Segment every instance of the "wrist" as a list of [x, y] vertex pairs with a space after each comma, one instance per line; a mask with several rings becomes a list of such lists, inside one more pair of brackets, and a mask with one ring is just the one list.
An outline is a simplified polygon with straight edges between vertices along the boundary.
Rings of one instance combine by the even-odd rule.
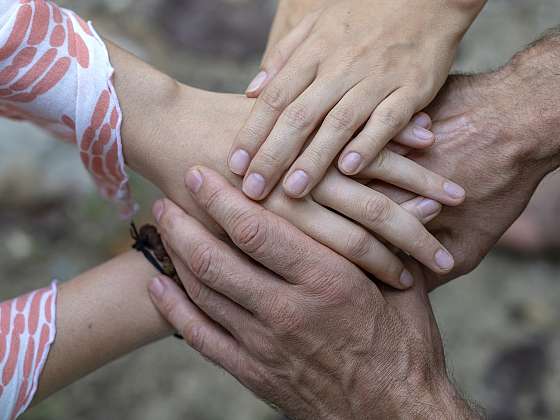
[[526, 144], [519, 158], [534, 162], [547, 173], [560, 167], [560, 100], [560, 82], [557, 76], [560, 71], [560, 33], [551, 32], [541, 40], [522, 52], [515, 55], [509, 63], [497, 72], [501, 80], [506, 99], [512, 106], [510, 111], [517, 124], [511, 126], [517, 133], [515, 138], [522, 139]]
[[395, 399], [394, 409], [387, 413], [386, 418], [407, 418], [439, 420], [454, 419], [480, 419], [479, 413], [473, 410], [468, 402], [464, 400], [456, 389], [445, 375], [439, 381], [431, 377], [431, 383], [425, 383], [423, 386], [418, 384], [413, 387], [408, 386], [398, 391], [399, 398]]
[[472, 406], [468, 401], [463, 398], [452, 383], [446, 378], [445, 382], [442, 386], [438, 397], [434, 400], [439, 403], [438, 407], [441, 407], [440, 414], [440, 419], [481, 419], [480, 415]]
[[164, 141], [165, 129], [172, 119], [178, 117], [174, 112], [178, 108], [174, 105], [178, 100], [181, 90], [181, 85], [174, 80], [161, 74], [151, 79], [149, 85], [136, 86], [134, 95], [128, 96], [125, 92], [122, 96], [121, 105], [123, 112], [122, 137], [124, 158], [128, 167], [146, 178], [151, 179], [150, 175], [153, 168], [152, 159], [159, 145]]
[[444, 7], [443, 8], [444, 15], [441, 19], [445, 21], [448, 29], [444, 35], [458, 46], [463, 37], [482, 10], [487, 0], [444, 0], [443, 3]]
[[154, 144], [158, 142], [165, 126], [165, 118], [171, 114], [181, 90], [181, 86], [178, 82], [148, 65], [127, 52], [110, 43], [107, 43], [111, 61], [115, 69], [114, 84], [123, 114], [121, 132], [124, 158], [127, 166], [145, 177], [150, 169], [150, 154], [154, 149]]

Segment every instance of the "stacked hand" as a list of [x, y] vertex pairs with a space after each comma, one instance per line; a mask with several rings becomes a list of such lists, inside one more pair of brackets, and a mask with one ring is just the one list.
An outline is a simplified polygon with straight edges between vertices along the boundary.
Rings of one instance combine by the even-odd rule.
[[161, 278], [151, 283], [152, 298], [162, 313], [197, 351], [224, 368], [261, 398], [278, 406], [292, 419], [455, 418], [466, 418], [473, 415], [448, 381], [440, 338], [418, 268], [410, 262], [406, 265], [418, 277], [419, 283], [408, 292], [381, 291], [353, 264], [305, 235], [293, 226], [249, 200], [214, 171], [198, 166], [188, 173], [185, 181], [195, 202], [226, 231], [233, 244], [216, 239], [205, 227], [167, 199], [154, 204], [154, 213], [172, 258], [191, 300], [170, 279]]
[[[560, 86], [557, 80], [555, 66], [559, 58], [555, 45], [546, 40], [517, 56], [506, 66], [495, 72], [473, 76], [452, 76], [427, 112], [434, 118], [432, 129], [437, 138], [435, 145], [426, 152], [414, 152], [408, 156], [423, 166], [460, 182], [467, 189], [467, 199], [462, 205], [454, 208], [446, 207], [429, 226], [430, 231], [447, 246], [456, 259], [454, 271], [442, 276], [425, 271], [431, 289], [471, 271], [477, 266], [526, 207], [540, 181], [551, 171], [560, 166], [559, 130], [556, 99], [551, 98], [550, 93]], [[394, 188], [371, 185], [398, 202], [412, 198], [408, 193], [397, 192]]]
[[[191, 163], [211, 166], [239, 185], [223, 164], [229, 142], [220, 140], [237, 131], [253, 103], [243, 98], [178, 89], [172, 96], [171, 107], [157, 121], [152, 144], [142, 144], [130, 153], [130, 161], [197, 219], [212, 222], [227, 233], [223, 241], [215, 238], [198, 222], [167, 200], [154, 207], [163, 234], [193, 303], [165, 278], [152, 283], [153, 298], [162, 312], [197, 350], [229, 370], [256, 394], [280, 406], [293, 418], [382, 418], [401, 417], [458, 418], [474, 416], [456, 394], [445, 373], [441, 343], [424, 291], [474, 268], [522, 210], [542, 177], [560, 165], [557, 105], [550, 95], [557, 87], [558, 37], [536, 45], [500, 70], [486, 75], [452, 77], [428, 110], [434, 117], [435, 146], [426, 151], [412, 151], [408, 157], [465, 185], [469, 194], [464, 206], [446, 209], [428, 227], [459, 257], [455, 269], [435, 274], [408, 261], [405, 269], [415, 276], [416, 284], [410, 291], [400, 292], [378, 287], [340, 254], [365, 267], [364, 255], [375, 272], [394, 256], [359, 225], [366, 226], [398, 246], [390, 230], [404, 234], [402, 212], [383, 196], [374, 195], [361, 183], [353, 182], [332, 170], [306, 200], [290, 200], [276, 190], [263, 204], [336, 252], [323, 247], [279, 217], [245, 198], [213, 170], [200, 167], [188, 174], [186, 182], [193, 195], [183, 192], [183, 169]], [[377, 170], [380, 179], [402, 186], [406, 185], [399, 172], [392, 172], [395, 154], [385, 154], [383, 160], [359, 173], [361, 179], [371, 179]], [[428, 195], [412, 178], [406, 189], [437, 199], [446, 181], [428, 172], [418, 172], [440, 187]], [[415, 195], [374, 182], [370, 185], [407, 207]], [[348, 204], [367, 203], [363, 210], [380, 203], [374, 220], [352, 212]], [[354, 248], [365, 252], [353, 253], [343, 245], [358, 232], [367, 246]], [[196, 141], [177, 142], [191, 128], [197, 126]], [[184, 115], [174, 124], [162, 123], [166, 115]], [[421, 206], [409, 208], [426, 222]], [[354, 223], [327, 208], [353, 218]], [[418, 248], [410, 254], [421, 260]], [[341, 201], [330, 201], [339, 194], [345, 198]], [[388, 261], [378, 256], [389, 253]], [[196, 110], [187, 106], [194, 101]]]
[[[457, 395], [445, 373], [441, 343], [424, 290], [472, 269], [522, 210], [540, 180], [560, 164], [558, 124], [546, 123], [557, 121], [554, 108], [541, 106], [549, 89], [558, 85], [551, 65], [558, 57], [532, 49], [497, 72], [481, 76], [452, 77], [429, 111], [434, 115], [433, 129], [439, 139], [432, 150], [411, 154], [418, 162], [459, 179], [468, 187], [470, 195], [464, 206], [446, 209], [429, 226], [459, 256], [456, 270], [445, 276], [438, 276], [407, 262], [407, 268], [416, 276], [415, 288], [403, 293], [377, 287], [345, 260], [310, 239], [290, 225], [244, 197], [214, 172], [200, 167], [188, 173], [186, 181], [195, 202], [227, 231], [229, 243], [217, 240], [197, 222], [169, 201], [161, 202], [154, 209], [174, 261], [182, 274], [192, 303], [166, 278], [151, 284], [154, 302], [175, 327], [184, 333], [189, 344], [226, 369], [259, 396], [279, 406], [293, 419], [330, 418], [477, 418]], [[387, 187], [375, 186], [399, 201], [411, 198], [407, 193]]]
[[[460, 40], [485, 2], [481, 0], [414, 0], [326, 0], [289, 0], [281, 2], [271, 44], [262, 65], [263, 69], [248, 88], [248, 95], [258, 98], [247, 121], [237, 136], [229, 156], [229, 167], [235, 174], [244, 175], [243, 191], [251, 198], [261, 200], [269, 194], [287, 170], [283, 185], [287, 194], [293, 197], [304, 197], [319, 183], [339, 154], [338, 167], [344, 174], [355, 175], [371, 164], [391, 139], [405, 127], [415, 113], [427, 106], [445, 82]], [[417, 128], [398, 140], [403, 144], [427, 148], [435, 139], [428, 131]], [[301, 22], [290, 30], [290, 20]]]
[[[263, 205], [281, 216], [315, 239], [349, 259], [384, 282], [398, 288], [410, 287], [413, 281], [412, 276], [390, 249], [378, 239], [376, 235], [410, 254], [427, 266], [441, 274], [449, 272], [453, 266], [453, 258], [427, 231], [420, 223], [430, 221], [442, 208], [436, 201], [450, 205], [460, 204], [464, 198], [446, 192], [449, 186], [460, 187], [387, 149], [371, 167], [371, 175], [400, 186], [430, 200], [415, 197], [400, 207], [383, 195], [339, 173], [333, 169], [310, 197], [302, 200], [290, 199], [278, 188]], [[144, 120], [148, 126], [136, 127], [125, 124], [125, 138], [135, 138], [125, 145], [125, 152], [130, 165], [155, 183], [167, 196], [186, 210], [219, 231], [209, 218], [183, 192], [184, 168], [189, 165], [202, 164], [212, 168], [224, 175], [237, 186], [241, 181], [227, 169], [227, 155], [232, 139], [249, 113], [254, 101], [240, 96], [214, 94], [179, 86], [177, 92], [169, 97], [159, 114]], [[137, 111], [129, 107], [123, 111], [132, 114]], [[141, 131], [138, 136], [130, 135], [135, 130]], [[418, 120], [427, 127], [425, 117]], [[171, 115], [174, 121], [166, 120]]]

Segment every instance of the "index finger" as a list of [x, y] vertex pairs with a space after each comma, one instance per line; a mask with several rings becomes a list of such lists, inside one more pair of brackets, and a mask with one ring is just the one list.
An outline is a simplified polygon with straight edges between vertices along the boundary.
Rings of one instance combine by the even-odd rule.
[[294, 284], [305, 283], [309, 276], [310, 267], [319, 267], [331, 276], [343, 267], [355, 267], [341, 257], [323, 245], [315, 241], [287, 222], [246, 197], [217, 173], [205, 167], [196, 167], [188, 171], [185, 181], [195, 200], [227, 233], [236, 246], [246, 254], [272, 271]]
[[241, 176], [245, 175], [251, 161], [271, 132], [280, 116], [284, 111], [313, 81], [316, 75], [316, 65], [305, 62], [300, 67], [299, 63], [303, 62], [295, 57], [296, 64], [288, 63], [267, 86], [259, 96], [253, 107], [248, 119], [235, 138], [228, 157], [228, 166], [233, 173]]

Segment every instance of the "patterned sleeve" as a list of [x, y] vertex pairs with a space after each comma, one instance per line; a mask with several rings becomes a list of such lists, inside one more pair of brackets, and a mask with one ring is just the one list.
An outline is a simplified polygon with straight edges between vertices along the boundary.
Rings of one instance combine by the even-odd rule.
[[[130, 195], [127, 175], [125, 171], [120, 134], [122, 115], [112, 81], [113, 71], [106, 47], [91, 25], [74, 13], [46, 0], [0, 0], [0, 116], [32, 122], [55, 134], [59, 138], [77, 145], [82, 161], [103, 195], [119, 203], [122, 217], [130, 217], [136, 208]], [[0, 304], [0, 420], [13, 420], [27, 409], [35, 394], [40, 376], [56, 334], [55, 315], [57, 287], [55, 282], [49, 287]]]
[[95, 31], [91, 23], [86, 22], [73, 12], [59, 7], [51, 1], [41, 0], [0, 0], [0, 115], [13, 119], [29, 121], [50, 131], [59, 138], [78, 145], [81, 159], [93, 178], [102, 195], [117, 202], [124, 219], [132, 216], [136, 207], [131, 198], [124, 162], [120, 132], [122, 117], [117, 96], [112, 81], [113, 71], [105, 44]]
[[40, 375], [44, 366], [51, 346], [55, 338], [55, 314], [57, 289], [55, 281], [51, 286], [0, 304], [0, 420], [14, 420], [28, 408], [36, 392]]

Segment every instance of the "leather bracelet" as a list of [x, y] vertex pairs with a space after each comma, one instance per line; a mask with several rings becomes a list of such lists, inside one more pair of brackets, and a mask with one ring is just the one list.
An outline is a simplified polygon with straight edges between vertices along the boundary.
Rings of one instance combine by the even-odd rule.
[[[165, 248], [156, 227], [148, 224], [144, 225], [138, 230], [134, 222], [131, 222], [130, 229], [131, 238], [135, 241], [132, 248], [142, 253], [151, 264], [162, 274], [170, 278], [188, 295]], [[179, 339], [184, 339], [181, 335], [177, 333], [173, 336]]]
[[170, 278], [186, 293], [186, 291], [176, 271], [172, 261], [167, 252], [156, 227], [149, 224], [143, 225], [139, 231], [133, 221], [130, 226], [130, 232], [131, 236], [135, 241], [132, 248], [143, 253], [147, 260], [162, 274]]

